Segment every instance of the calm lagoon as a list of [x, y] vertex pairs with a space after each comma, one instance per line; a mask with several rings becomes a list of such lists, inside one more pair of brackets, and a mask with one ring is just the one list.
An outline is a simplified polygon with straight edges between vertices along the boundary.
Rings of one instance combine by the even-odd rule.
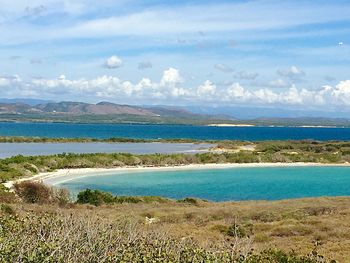
[[48, 179], [47, 183], [66, 188], [76, 193], [87, 188], [103, 190], [118, 195], [139, 195], [144, 196], [149, 195], [160, 196], [178, 199], [186, 197], [196, 197], [214, 201], [243, 200], [275, 200], [295, 198], [329, 196], [350, 196], [350, 167], [311, 166], [313, 167], [255, 167], [212, 169], [200, 169], [161, 171], [148, 171], [110, 172], [85, 176], [75, 177], [71, 176], [60, 180]]

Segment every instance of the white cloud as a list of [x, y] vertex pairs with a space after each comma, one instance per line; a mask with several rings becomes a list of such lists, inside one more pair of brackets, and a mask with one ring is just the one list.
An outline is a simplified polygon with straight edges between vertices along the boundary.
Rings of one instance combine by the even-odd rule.
[[200, 98], [205, 98], [214, 99], [214, 97], [216, 94], [216, 85], [209, 80], [206, 80], [203, 84], [199, 86], [197, 90], [197, 94], [199, 97]]
[[2, 77], [0, 77], [0, 87], [4, 87], [9, 86], [10, 82], [10, 80], [6, 78]]
[[226, 100], [231, 101], [236, 101], [244, 102], [250, 99], [252, 95], [251, 92], [247, 91], [238, 83], [234, 83], [227, 89], [226, 94]]
[[333, 89], [331, 89], [331, 93], [335, 100], [342, 103], [346, 105], [350, 105], [350, 80], [345, 80], [347, 81], [342, 81]]
[[[6, 23], [2, 33], [2, 41], [36, 42], [45, 39], [78, 38], [86, 37], [91, 38], [122, 36], [138, 36], [188, 34], [205, 30], [205, 36], [215, 33], [227, 33], [249, 31], [249, 36], [254, 31], [278, 30], [303, 25], [341, 21], [348, 19], [350, 8], [349, 3], [315, 3], [311, 1], [278, 1], [274, 0], [213, 3], [209, 2], [172, 5], [143, 4], [139, 1], [122, 1], [100, 0], [98, 7], [93, 0], [34, 0], [30, 1], [22, 0], [11, 1], [5, 0], [0, 0], [0, 22]], [[32, 23], [31, 17], [27, 17], [26, 7], [31, 13], [43, 15], [50, 18], [50, 24], [43, 20], [44, 27], [39, 23]]]
[[173, 68], [169, 68], [163, 72], [163, 76], [160, 83], [162, 87], [163, 86], [175, 86], [179, 84], [183, 81], [183, 79], [180, 75], [180, 73], [178, 69]]
[[106, 60], [105, 65], [105, 67], [111, 69], [120, 68], [123, 64], [123, 62], [118, 56], [114, 55], [112, 56]]
[[293, 81], [298, 81], [303, 79], [306, 75], [304, 71], [303, 71], [299, 68], [295, 66], [293, 66], [286, 70], [278, 70], [277, 73], [279, 76], [287, 78]]
[[118, 77], [105, 75], [91, 79], [79, 78], [81, 79], [70, 79], [63, 75], [53, 79], [33, 79], [26, 81], [16, 75], [12, 76], [0, 76], [0, 97], [11, 97], [30, 96], [60, 100], [76, 98], [80, 100], [88, 99], [105, 98], [112, 101], [118, 100], [127, 103], [134, 103], [137, 101], [155, 101], [166, 104], [173, 100], [179, 103], [189, 101], [193, 103], [209, 102], [231, 104], [247, 104], [262, 105], [266, 104], [273, 105], [319, 106], [326, 107], [345, 107], [350, 106], [350, 80], [341, 81], [335, 86], [324, 86], [317, 90], [312, 90], [304, 88], [299, 88], [294, 85], [280, 91], [268, 88], [249, 89], [238, 83], [234, 83], [227, 88], [219, 87], [209, 80], [196, 87], [187, 88], [178, 70], [174, 68], [169, 68], [163, 72], [162, 77], [157, 83], [148, 78], [143, 78], [138, 82], [134, 82], [127, 80], [122, 80]]

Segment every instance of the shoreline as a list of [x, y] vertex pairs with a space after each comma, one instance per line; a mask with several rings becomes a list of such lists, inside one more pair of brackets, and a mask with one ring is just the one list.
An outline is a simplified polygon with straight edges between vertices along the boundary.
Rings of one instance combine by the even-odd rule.
[[[62, 169], [52, 172], [41, 173], [25, 178], [21, 178], [3, 183], [4, 186], [10, 189], [12, 188], [14, 183], [31, 180], [36, 181], [54, 180], [67, 178], [63, 181], [69, 181], [79, 177], [93, 176], [94, 175], [99, 174], [120, 173], [137, 172], [168, 171], [202, 169], [218, 169], [241, 168], [287, 167], [335, 167], [349, 167], [350, 163], [313, 163], [297, 162], [295, 163], [227, 163], [205, 164], [193, 164], [173, 166], [160, 166], [156, 167], [148, 166], [131, 166], [111, 168], [86, 168], [66, 169]], [[62, 180], [58, 182], [63, 182]], [[55, 185], [54, 183], [50, 185]]]

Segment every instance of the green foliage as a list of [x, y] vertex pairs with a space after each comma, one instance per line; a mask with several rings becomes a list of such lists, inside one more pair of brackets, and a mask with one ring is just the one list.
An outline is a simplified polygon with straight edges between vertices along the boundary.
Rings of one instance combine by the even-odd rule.
[[78, 196], [77, 197], [77, 203], [84, 204], [89, 204], [97, 206], [104, 204], [112, 203], [114, 202], [114, 198], [112, 194], [104, 192], [97, 190], [86, 189], [86, 190], [79, 192]]
[[79, 192], [77, 196], [77, 203], [82, 204], [89, 204], [97, 206], [104, 204], [110, 204], [115, 203], [113, 204], [130, 203], [151, 203], [155, 202], [162, 203], [167, 202], [170, 200], [168, 199], [156, 196], [113, 196], [112, 194], [98, 190], [96, 190], [86, 189], [86, 190]]

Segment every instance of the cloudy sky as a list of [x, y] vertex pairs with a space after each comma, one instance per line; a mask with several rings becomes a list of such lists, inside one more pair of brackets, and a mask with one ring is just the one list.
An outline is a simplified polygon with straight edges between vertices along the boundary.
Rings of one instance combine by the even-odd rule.
[[294, 107], [300, 109], [318, 108], [333, 110], [350, 108], [350, 1], [346, 0], [297, 0], [255, 0], [208, 1], [108, 0], [18, 0], [14, 1], [0, 0], [0, 98], [34, 98], [96, 102], [103, 101], [131, 104], [212, 105], [265, 105], [271, 107]]

